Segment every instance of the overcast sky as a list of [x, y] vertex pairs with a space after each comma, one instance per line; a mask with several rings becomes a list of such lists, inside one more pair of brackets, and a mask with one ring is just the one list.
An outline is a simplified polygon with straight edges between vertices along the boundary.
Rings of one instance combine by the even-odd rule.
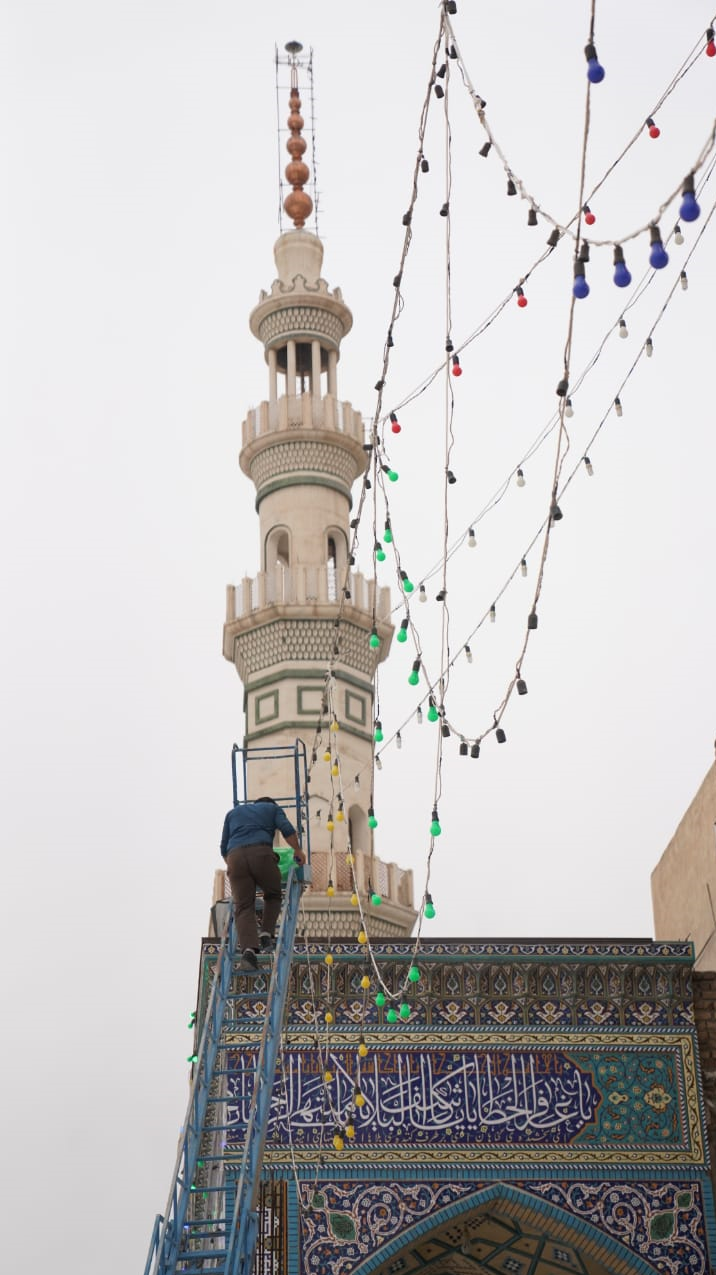
[[[1, 51], [2, 409], [3, 935], [5, 982], [3, 1256], [14, 1275], [51, 1269], [59, 1275], [122, 1275], [142, 1268], [155, 1212], [163, 1209], [186, 1099], [187, 1012], [194, 1006], [200, 938], [205, 933], [221, 823], [230, 799], [230, 746], [243, 735], [241, 684], [220, 653], [226, 587], [260, 566], [254, 490], [237, 466], [241, 419], [268, 394], [263, 352], [248, 330], [247, 315], [273, 277], [278, 204], [274, 46], [296, 38], [313, 47], [324, 277], [341, 288], [355, 318], [339, 364], [339, 394], [371, 418], [401, 246], [422, 104], [440, 11], [426, 0], [238, 4], [220, 0], [4, 0]], [[649, 875], [714, 757], [713, 228], [709, 226], [654, 334], [654, 358], [641, 359], [590, 452], [595, 476], [580, 471], [564, 496], [524, 672], [530, 693], [508, 707], [505, 746], [487, 740], [480, 761], [458, 758], [455, 738], [447, 741], [432, 889], [438, 914], [429, 932], [445, 936], [647, 936], [652, 932]], [[589, 5], [560, 0], [478, 5], [461, 0], [454, 24], [462, 56], [502, 150], [536, 202], [564, 223], [578, 204]], [[572, 269], [566, 241], [529, 280], [525, 310], [511, 304], [464, 352], [456, 393], [449, 538], [457, 541], [552, 419], [567, 328]], [[507, 197], [500, 160], [478, 156], [484, 137], [454, 66], [451, 72], [453, 337], [458, 345], [474, 332], [540, 256], [549, 226], [526, 227], [528, 203]], [[704, 3], [633, 5], [598, 3], [596, 41], [607, 78], [593, 90], [586, 187], [594, 186], [644, 120], [713, 16]], [[643, 134], [595, 198], [595, 238], [621, 238], [646, 225], [699, 156], [716, 114], [716, 61], [701, 57], [658, 114], [660, 139]], [[385, 406], [403, 401], [441, 361], [445, 336], [444, 118], [433, 101], [425, 144], [431, 171], [422, 179]], [[449, 574], [452, 649], [457, 651], [500, 590], [547, 511], [555, 440], [552, 434], [478, 528], [478, 547], [456, 551]], [[388, 446], [400, 479], [390, 491], [392, 523], [411, 579], [425, 577], [441, 555], [444, 384], [442, 380], [399, 414], [404, 432]], [[435, 728], [411, 723], [400, 756], [388, 748], [376, 796], [380, 857], [413, 869], [422, 894], [434, 771]], [[527, 579], [515, 579], [455, 672], [447, 702], [451, 720], [469, 737], [484, 731], [514, 666], [534, 585], [535, 550]], [[612, 337], [575, 396], [569, 469], [576, 463], [653, 325], [715, 199], [713, 180], [701, 195], [702, 217], [628, 314], [629, 340]], [[586, 369], [647, 269], [647, 236], [626, 245], [634, 288], [613, 287], [610, 248], [592, 251], [589, 298], [576, 305], [573, 369]], [[414, 711], [409, 648], [396, 645], [379, 679], [386, 737]], [[434, 672], [439, 613], [434, 580], [416, 619]]]

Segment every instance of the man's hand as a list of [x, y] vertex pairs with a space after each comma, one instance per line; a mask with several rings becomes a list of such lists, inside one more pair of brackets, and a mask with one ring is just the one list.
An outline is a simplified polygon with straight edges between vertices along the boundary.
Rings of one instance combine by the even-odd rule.
[[301, 848], [296, 834], [293, 834], [285, 838], [288, 844], [294, 850], [294, 861], [299, 864], [306, 864], [306, 858], [305, 854]]

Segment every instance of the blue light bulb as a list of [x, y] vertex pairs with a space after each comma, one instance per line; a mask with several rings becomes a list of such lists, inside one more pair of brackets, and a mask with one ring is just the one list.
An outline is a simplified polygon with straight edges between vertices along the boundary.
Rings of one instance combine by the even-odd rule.
[[584, 274], [584, 263], [577, 261], [574, 267], [574, 273], [573, 294], [576, 299], [584, 299], [589, 295], [590, 289]]
[[695, 221], [699, 217], [701, 209], [695, 197], [694, 188], [694, 176], [692, 172], [685, 180], [682, 190], [682, 201], [679, 212], [680, 219], [687, 222]]
[[618, 287], [628, 287], [632, 281], [632, 277], [626, 265], [622, 248], [618, 244], [614, 250], [614, 273], [613, 278], [614, 284]]
[[669, 258], [662, 242], [658, 226], [652, 225], [650, 228], [650, 241], [651, 245], [649, 257], [650, 266], [655, 270], [664, 268], [668, 264]]
[[602, 82], [605, 76], [605, 71], [603, 67], [599, 62], [594, 44], [590, 43], [585, 47], [585, 54], [587, 61], [587, 75], [590, 83], [595, 84]]

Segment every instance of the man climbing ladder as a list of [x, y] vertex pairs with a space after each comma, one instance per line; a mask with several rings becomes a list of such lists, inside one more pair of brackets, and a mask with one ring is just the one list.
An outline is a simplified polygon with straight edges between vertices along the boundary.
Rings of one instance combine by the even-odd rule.
[[[274, 943], [274, 931], [281, 907], [281, 875], [273, 845], [276, 832], [280, 832], [289, 846], [293, 849], [295, 863], [302, 864], [306, 862], [295, 829], [273, 797], [262, 797], [253, 802], [240, 803], [232, 808], [225, 817], [221, 840], [221, 853], [225, 860], [234, 906], [239, 946], [242, 956], [239, 968], [247, 972], [255, 972], [258, 968], [257, 955], [259, 951], [271, 951]], [[262, 930], [259, 934], [256, 918], [256, 886], [262, 887], [264, 902]]]

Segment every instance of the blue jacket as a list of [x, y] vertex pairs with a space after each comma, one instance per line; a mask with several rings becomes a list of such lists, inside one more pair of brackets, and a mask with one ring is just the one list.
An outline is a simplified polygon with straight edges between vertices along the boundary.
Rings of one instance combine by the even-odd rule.
[[275, 834], [277, 830], [287, 837], [295, 834], [295, 829], [279, 806], [272, 802], [244, 802], [232, 808], [225, 817], [221, 840], [221, 854], [225, 858], [230, 850], [240, 846], [264, 844], [273, 846]]

